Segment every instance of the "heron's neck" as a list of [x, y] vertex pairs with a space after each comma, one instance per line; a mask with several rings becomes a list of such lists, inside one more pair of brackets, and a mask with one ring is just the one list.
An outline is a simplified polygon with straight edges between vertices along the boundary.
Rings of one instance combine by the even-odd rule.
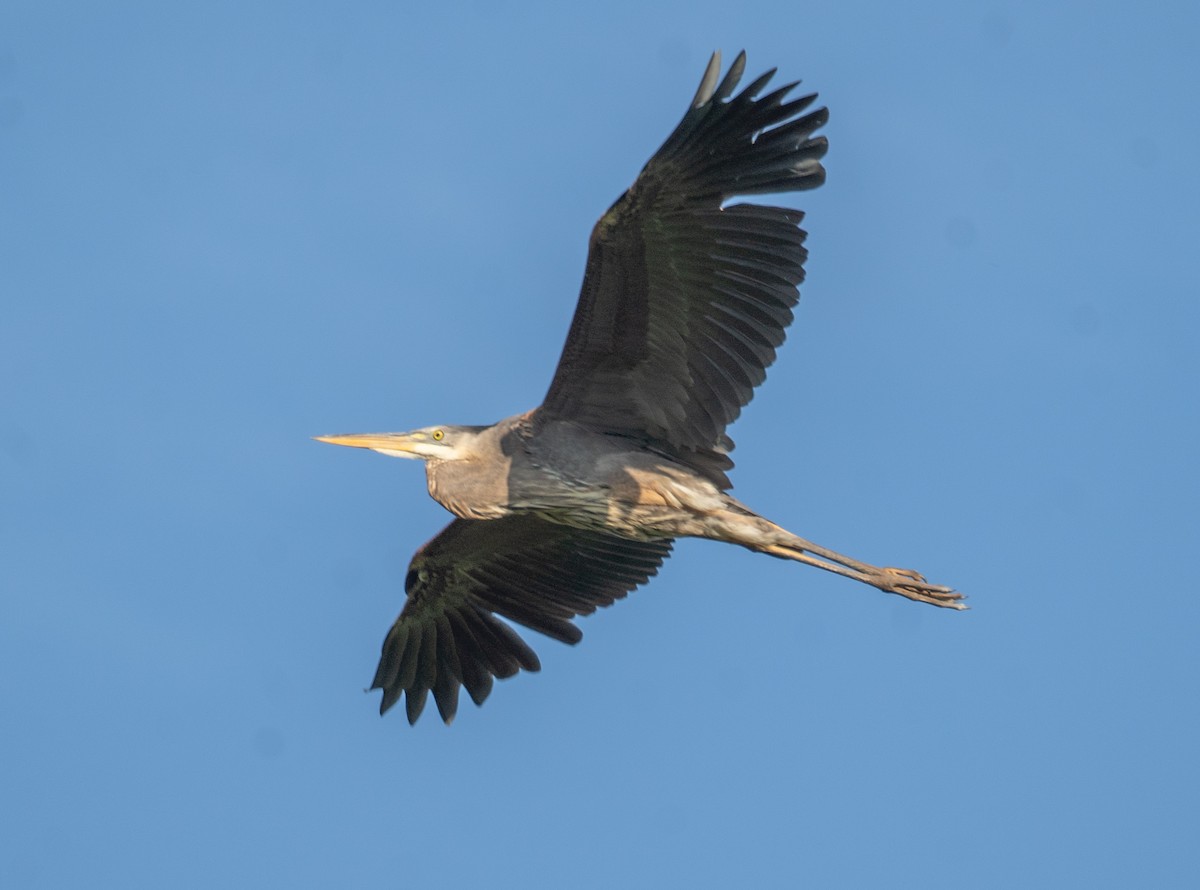
[[450, 461], [430, 461], [426, 463], [427, 486], [431, 497], [456, 516], [469, 519], [495, 519], [509, 514], [507, 473], [509, 461], [499, 454], [497, 459], [466, 459]]

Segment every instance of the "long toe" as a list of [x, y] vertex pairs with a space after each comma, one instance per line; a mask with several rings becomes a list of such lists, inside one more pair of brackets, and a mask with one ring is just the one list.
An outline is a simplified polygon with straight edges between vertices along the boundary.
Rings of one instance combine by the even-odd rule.
[[961, 610], [968, 609], [967, 605], [963, 602], [964, 596], [951, 588], [945, 586], [929, 584], [920, 573], [913, 570], [888, 567], [882, 570], [883, 576], [877, 585], [881, 590], [903, 596], [912, 600], [940, 607]]

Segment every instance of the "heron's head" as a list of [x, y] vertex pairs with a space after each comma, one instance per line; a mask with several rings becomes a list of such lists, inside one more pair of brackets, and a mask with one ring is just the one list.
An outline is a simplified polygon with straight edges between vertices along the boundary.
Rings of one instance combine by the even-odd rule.
[[441, 425], [400, 433], [343, 434], [313, 437], [319, 441], [340, 445], [370, 449], [389, 456], [438, 461], [451, 461], [469, 459], [474, 453], [473, 447], [478, 435], [488, 427]]

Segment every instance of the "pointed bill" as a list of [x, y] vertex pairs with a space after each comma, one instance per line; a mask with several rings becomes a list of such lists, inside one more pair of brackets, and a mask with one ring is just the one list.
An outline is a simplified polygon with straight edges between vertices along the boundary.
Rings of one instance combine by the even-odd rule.
[[419, 456], [412, 435], [405, 433], [366, 433], [364, 434], [341, 434], [312, 437], [317, 441], [344, 446], [369, 449], [390, 455], [412, 457]]

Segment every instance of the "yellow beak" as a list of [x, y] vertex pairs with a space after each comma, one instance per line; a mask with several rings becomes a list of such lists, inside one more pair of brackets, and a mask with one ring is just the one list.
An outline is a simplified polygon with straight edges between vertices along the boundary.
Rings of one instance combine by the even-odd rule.
[[369, 433], [365, 434], [342, 434], [312, 437], [317, 441], [338, 445], [382, 451], [386, 453], [394, 453], [399, 452], [414, 453], [410, 443], [411, 439], [408, 434], [400, 433]]

